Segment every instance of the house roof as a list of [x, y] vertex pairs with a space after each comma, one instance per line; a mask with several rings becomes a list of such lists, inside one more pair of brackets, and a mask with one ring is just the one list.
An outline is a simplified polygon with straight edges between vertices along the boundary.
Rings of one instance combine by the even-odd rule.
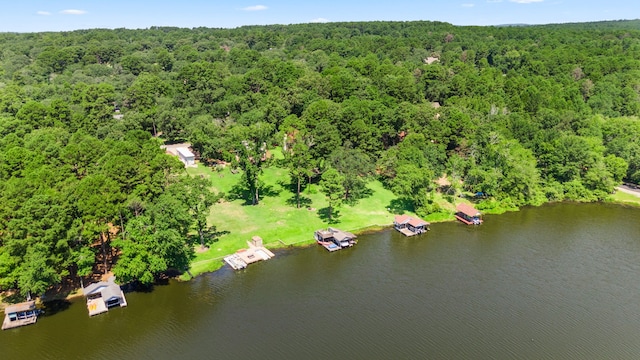
[[176, 148], [176, 152], [181, 156], [186, 158], [187, 157], [195, 157], [195, 156], [188, 148], [182, 147], [178, 147], [180, 148]]
[[13, 313], [31, 310], [34, 310], [36, 306], [35, 305], [35, 301], [26, 301], [28, 302], [24, 302], [12, 305], [5, 307], [5, 314]]
[[456, 207], [456, 211], [464, 213], [466, 215], [472, 217], [481, 215], [480, 214], [480, 212], [468, 204], [462, 203]]

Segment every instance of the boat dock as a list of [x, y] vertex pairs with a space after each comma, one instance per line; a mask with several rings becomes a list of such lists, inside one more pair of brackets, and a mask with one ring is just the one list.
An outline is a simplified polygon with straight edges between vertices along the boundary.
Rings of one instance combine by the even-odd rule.
[[483, 222], [481, 213], [470, 205], [462, 203], [456, 207], [456, 211], [455, 218], [465, 224], [470, 225], [479, 225]]
[[127, 302], [125, 296], [119, 285], [115, 284], [115, 276], [109, 276], [106, 281], [102, 281], [95, 283], [83, 288], [83, 294], [87, 300], [87, 309], [90, 317], [107, 312], [109, 308], [117, 306], [122, 307], [127, 307]]
[[35, 301], [29, 301], [25, 302], [7, 306], [4, 311], [5, 315], [1, 329], [5, 330], [19, 327], [36, 323], [40, 311], [36, 308]]
[[224, 261], [235, 270], [245, 269], [250, 264], [258, 261], [271, 259], [276, 256], [272, 252], [264, 247], [262, 239], [258, 236], [254, 236], [251, 241], [248, 241], [248, 249], [240, 249], [234, 254], [224, 257]]
[[345, 248], [354, 246], [357, 242], [356, 240], [356, 236], [352, 233], [329, 227], [327, 230], [318, 230], [314, 233], [314, 237], [317, 243], [322, 246], [326, 249], [331, 252], [339, 250]]
[[406, 215], [397, 215], [394, 219], [394, 228], [407, 237], [416, 235], [424, 233], [429, 230], [429, 223], [419, 218]]

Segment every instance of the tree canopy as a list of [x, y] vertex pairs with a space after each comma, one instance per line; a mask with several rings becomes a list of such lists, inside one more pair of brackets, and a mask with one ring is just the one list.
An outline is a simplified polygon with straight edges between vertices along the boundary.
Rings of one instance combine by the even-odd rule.
[[66, 277], [85, 276], [92, 271], [114, 271], [122, 281], [152, 282], [155, 276], [170, 268], [185, 271], [192, 255], [191, 232], [204, 247], [213, 225], [206, 222], [209, 207], [216, 201], [204, 179], [186, 179], [181, 162], [164, 154], [159, 145], [163, 142], [189, 141], [204, 163], [230, 163], [242, 171], [247, 204], [259, 204], [262, 193], [261, 172], [270, 162], [270, 149], [281, 147], [296, 193], [295, 206], [300, 207], [300, 190], [305, 184], [320, 183], [329, 200], [329, 219], [339, 205], [367, 195], [367, 181], [375, 176], [422, 215], [437, 211], [431, 200], [438, 178], [450, 178], [455, 191], [479, 192], [514, 206], [564, 200], [593, 201], [605, 198], [621, 181], [640, 182], [640, 32], [637, 21], [512, 27], [464, 27], [438, 22], [416, 21], [412, 22], [366, 22], [255, 26], [226, 29], [153, 27], [139, 30], [97, 29], [55, 33], [0, 33], [0, 287], [37, 295]]

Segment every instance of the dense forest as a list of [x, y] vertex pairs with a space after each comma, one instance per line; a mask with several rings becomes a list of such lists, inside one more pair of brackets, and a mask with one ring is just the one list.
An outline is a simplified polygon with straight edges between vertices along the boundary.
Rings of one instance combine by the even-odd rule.
[[[206, 245], [212, 231], [205, 218], [215, 200], [204, 179], [186, 177], [183, 165], [160, 149], [161, 143], [188, 141], [204, 163], [230, 163], [241, 171], [249, 203], [257, 204], [261, 197], [260, 173], [265, 166], [286, 166], [298, 191], [310, 182], [319, 183], [331, 201], [355, 201], [366, 194], [367, 179], [378, 178], [421, 215], [441, 211], [433, 200], [436, 179], [447, 177], [452, 197], [463, 192], [482, 193], [488, 197], [478, 207], [535, 205], [550, 201], [599, 201], [623, 181], [640, 183], [640, 24], [637, 20], [599, 23], [535, 26], [459, 27], [437, 22], [377, 22], [255, 26], [227, 29], [200, 28], [100, 29], [50, 33], [0, 33], [0, 289], [18, 289], [23, 295], [38, 295], [66, 280], [112, 269], [120, 281], [149, 283], [167, 268], [186, 272], [196, 244]], [[279, 146], [285, 158], [275, 163], [264, 154]]]

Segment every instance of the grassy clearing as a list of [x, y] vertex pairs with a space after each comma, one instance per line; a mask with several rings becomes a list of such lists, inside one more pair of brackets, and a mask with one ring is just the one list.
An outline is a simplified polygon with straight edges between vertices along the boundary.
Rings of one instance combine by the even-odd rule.
[[[234, 198], [234, 188], [240, 182], [242, 174], [238, 173], [234, 174], [227, 168], [217, 171], [199, 164], [197, 168], [188, 168], [187, 172], [193, 176], [201, 176], [211, 180], [212, 189], [217, 192], [224, 192], [230, 200], [226, 200], [214, 205], [208, 218], [209, 223], [215, 225], [220, 235], [217, 241], [211, 244], [208, 250], [197, 253], [190, 270], [193, 275], [214, 271], [223, 266], [223, 257], [247, 246], [247, 241], [254, 235], [260, 236], [268, 248], [276, 248], [310, 245], [314, 243], [312, 235], [315, 230], [332, 226], [348, 231], [358, 232], [392, 226], [394, 214], [414, 214], [408, 210], [410, 206], [398, 198], [377, 180], [371, 181], [368, 185], [371, 194], [353, 205], [343, 204], [338, 210], [338, 218], [330, 225], [326, 216], [328, 202], [316, 183], [304, 189], [301, 195], [301, 209], [296, 208], [295, 188], [290, 185], [290, 178], [286, 169], [275, 167], [265, 168], [261, 179], [264, 183], [264, 188], [259, 205], [251, 205], [241, 196]], [[465, 199], [445, 197], [437, 192], [433, 200], [442, 210], [424, 218], [430, 222], [453, 221], [456, 204], [460, 202], [472, 203]], [[189, 276], [185, 274], [181, 279], [188, 280]]]
[[[326, 217], [327, 200], [315, 183], [305, 189], [302, 195], [304, 207], [296, 209], [295, 192], [289, 185], [290, 179], [286, 169], [271, 167], [266, 169], [260, 179], [266, 184], [260, 202], [257, 206], [248, 205], [244, 199], [221, 202], [213, 206], [208, 220], [223, 234], [211, 245], [209, 250], [198, 253], [192, 263], [191, 272], [194, 276], [204, 272], [214, 271], [223, 265], [221, 258], [247, 246], [246, 242], [254, 235], [262, 237], [267, 247], [274, 248], [309, 244], [313, 243], [312, 235], [315, 230], [329, 226]], [[352, 206], [344, 205], [339, 208], [337, 221], [330, 225], [349, 231], [356, 231], [368, 228], [378, 228], [392, 225], [393, 214], [404, 212], [409, 213], [393, 193], [383, 187], [379, 181], [372, 181], [367, 185], [372, 194]], [[240, 182], [241, 173], [233, 174], [227, 169], [217, 172], [199, 164], [198, 168], [189, 168], [187, 172], [193, 176], [201, 176], [211, 179], [213, 191], [232, 194], [234, 186]]]
[[[312, 235], [315, 230], [331, 225], [349, 231], [355, 232], [386, 227], [392, 224], [394, 214], [411, 213], [406, 205], [378, 181], [372, 181], [368, 185], [372, 195], [358, 201], [356, 205], [344, 205], [339, 208], [337, 221], [329, 225], [326, 215], [327, 202], [324, 194], [320, 192], [318, 185], [314, 184], [306, 188], [301, 196], [303, 205], [300, 209], [296, 208], [295, 190], [290, 184], [290, 178], [286, 170], [278, 167], [266, 168], [260, 179], [265, 183], [260, 205], [252, 206], [241, 197], [230, 201], [226, 200], [213, 206], [208, 219], [209, 223], [215, 225], [221, 234], [208, 250], [197, 253], [190, 270], [193, 275], [214, 271], [223, 266], [223, 257], [247, 246], [247, 242], [254, 234], [262, 237], [266, 246], [270, 248], [279, 248], [293, 246], [302, 246], [314, 243]], [[186, 171], [193, 176], [200, 176], [210, 179], [213, 191], [234, 194], [234, 188], [241, 180], [241, 173], [232, 174], [227, 167], [219, 172], [200, 164], [197, 168], [190, 168]], [[465, 199], [445, 197], [437, 193], [433, 200], [443, 210], [428, 216], [424, 219], [431, 222], [452, 221], [455, 205], [460, 202], [472, 203]], [[640, 198], [620, 191], [610, 196], [609, 201], [640, 206]], [[483, 210], [483, 213], [500, 213], [518, 209], [496, 207]], [[181, 279], [188, 280], [189, 276], [185, 274]]]
[[607, 200], [611, 202], [625, 204], [629, 205], [640, 206], [640, 197], [620, 191], [616, 191], [615, 193], [610, 196]]

